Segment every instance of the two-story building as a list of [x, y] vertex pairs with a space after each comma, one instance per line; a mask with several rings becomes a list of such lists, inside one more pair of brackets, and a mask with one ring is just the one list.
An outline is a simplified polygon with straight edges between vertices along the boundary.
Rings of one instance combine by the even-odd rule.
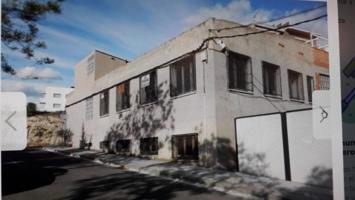
[[73, 144], [78, 147], [82, 140], [92, 143], [95, 150], [107, 145], [117, 153], [146, 156], [159, 159], [193, 159], [206, 166], [217, 165], [235, 169], [237, 165], [237, 146], [234, 119], [238, 117], [286, 111], [311, 107], [313, 90], [329, 87], [327, 52], [314, 47], [304, 39], [308, 37], [306, 33], [292, 29], [269, 31], [257, 34], [248, 34], [268, 29], [261, 26], [242, 26], [234, 22], [212, 18], [151, 50], [136, 59], [129, 61], [98, 51], [94, 51], [75, 66], [75, 90], [68, 95], [67, 110], [67, 127], [74, 133]]

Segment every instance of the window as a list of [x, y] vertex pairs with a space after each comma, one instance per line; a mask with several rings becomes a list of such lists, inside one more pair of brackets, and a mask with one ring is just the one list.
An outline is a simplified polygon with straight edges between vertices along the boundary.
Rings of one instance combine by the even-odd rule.
[[126, 82], [119, 84], [116, 88], [116, 111], [119, 111], [130, 107], [130, 88], [129, 81], [126, 81]]
[[54, 93], [53, 96], [53, 98], [61, 98], [61, 94], [59, 93]]
[[299, 100], [304, 100], [304, 96], [303, 79], [302, 74], [298, 72], [290, 70], [288, 70], [288, 74], [289, 88], [290, 99]]
[[193, 91], [196, 89], [195, 63], [194, 56], [190, 56], [174, 63], [170, 66], [170, 95], [172, 96], [176, 96]]
[[140, 139], [140, 153], [143, 155], [157, 155], [158, 153], [158, 137], [151, 137], [147, 138], [144, 138]]
[[105, 115], [109, 113], [109, 90], [105, 90], [105, 91], [99, 94], [100, 100], [100, 116], [101, 116]]
[[91, 120], [93, 117], [93, 99], [94, 98], [90, 97], [88, 98], [87, 98], [85, 102], [86, 102], [86, 105], [85, 116], [87, 120]]
[[281, 82], [280, 67], [276, 65], [265, 62], [262, 63], [263, 78], [264, 94], [276, 96], [280, 96], [282, 95], [281, 90]]
[[88, 75], [92, 73], [94, 71], [95, 67], [95, 55], [91, 55], [87, 60], [87, 73]]
[[181, 135], [173, 136], [172, 140], [173, 144], [173, 158], [178, 159], [198, 159], [198, 135], [196, 134], [189, 134], [185, 135]]
[[140, 104], [144, 104], [156, 101], [158, 99], [157, 96], [157, 79], [156, 72], [155, 70], [151, 72], [141, 76], [140, 79]]
[[55, 103], [53, 104], [53, 108], [60, 108], [61, 106], [61, 104]]
[[321, 74], [320, 75], [320, 90], [329, 90], [330, 88], [330, 82], [329, 75]]
[[228, 85], [229, 89], [235, 89], [239, 90], [252, 91], [253, 89], [252, 76], [251, 61], [250, 57], [236, 53], [232, 52], [229, 52], [228, 59]]
[[128, 139], [121, 139], [117, 141], [116, 144], [116, 152], [121, 153], [130, 153], [130, 151], [131, 141]]
[[314, 90], [314, 81], [313, 77], [309, 76], [307, 76], [307, 88], [308, 100], [310, 104], [312, 101], [312, 93]]

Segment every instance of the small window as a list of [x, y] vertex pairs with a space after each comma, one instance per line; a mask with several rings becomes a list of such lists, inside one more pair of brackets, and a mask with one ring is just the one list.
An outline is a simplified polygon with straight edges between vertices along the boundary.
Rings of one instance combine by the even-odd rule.
[[195, 64], [194, 56], [190, 56], [186, 58], [185, 58], [174, 63], [170, 66], [170, 94], [172, 97], [176, 96], [193, 91], [196, 89], [196, 85]]
[[116, 143], [116, 152], [121, 153], [130, 153], [131, 145], [131, 141], [127, 139], [120, 139], [122, 140], [118, 140]]
[[156, 72], [155, 70], [151, 72], [141, 76], [140, 79], [140, 104], [144, 104], [156, 101], [158, 99], [157, 84], [157, 77]]
[[252, 76], [251, 61], [250, 57], [236, 53], [232, 52], [229, 52], [228, 59], [228, 83], [229, 89], [235, 89], [239, 90], [252, 91], [253, 89]]
[[315, 88], [314, 85], [314, 81], [313, 77], [309, 76], [307, 76], [307, 89], [308, 99], [309, 103], [312, 103], [312, 92], [313, 92]]
[[185, 159], [192, 160], [190, 159], [197, 160], [198, 158], [198, 135], [196, 134], [188, 134], [184, 135], [179, 135], [173, 136], [172, 140], [173, 146], [173, 158], [178, 159]]
[[91, 55], [87, 60], [87, 73], [88, 75], [92, 73], [94, 71], [95, 67], [95, 55]]
[[329, 75], [321, 74], [320, 75], [320, 90], [329, 90], [330, 88], [330, 80]]
[[53, 98], [61, 98], [61, 94], [59, 93], [54, 93], [53, 96]]
[[140, 139], [140, 153], [143, 155], [157, 155], [158, 153], [158, 137], [151, 137], [147, 138], [144, 138]]
[[87, 120], [91, 120], [93, 117], [93, 99], [94, 98], [90, 97], [86, 99], [86, 113], [85, 111], [86, 118]]
[[301, 73], [292, 70], [288, 70], [288, 75], [289, 89], [290, 99], [299, 100], [304, 100], [304, 94], [303, 81], [303, 77]]
[[61, 104], [59, 104], [55, 103], [54, 105], [53, 103], [53, 108], [57, 108], [57, 109], [61, 107]]
[[282, 95], [281, 90], [281, 82], [280, 67], [271, 63], [263, 62], [262, 67], [263, 74], [263, 78], [264, 94], [269, 95], [277, 96], [281, 96]]
[[109, 90], [105, 90], [105, 91], [99, 94], [100, 100], [100, 116], [107, 115], [109, 112]]
[[130, 92], [129, 81], [126, 81], [126, 82], [119, 84], [116, 88], [116, 111], [118, 111], [129, 108], [130, 106]]

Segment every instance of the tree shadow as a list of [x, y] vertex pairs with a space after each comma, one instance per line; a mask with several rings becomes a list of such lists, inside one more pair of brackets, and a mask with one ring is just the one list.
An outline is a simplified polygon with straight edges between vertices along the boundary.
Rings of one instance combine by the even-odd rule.
[[[137, 104], [132, 105], [128, 112], [120, 112], [118, 118], [117, 122], [112, 125], [107, 132], [104, 139], [108, 146], [110, 152], [114, 151], [115, 142], [120, 139], [132, 139], [136, 140], [142, 138], [155, 136], [156, 133], [160, 130], [174, 130], [174, 125], [175, 119], [173, 115], [174, 110], [173, 107], [173, 101], [169, 99], [170, 90], [168, 89], [164, 91], [164, 87], [168, 84], [166, 81], [157, 85], [158, 96], [158, 100], [152, 103], [145, 105], [139, 105], [139, 94], [136, 94], [134, 98], [136, 103]], [[165, 142], [171, 139], [170, 137], [166, 137]], [[160, 149], [163, 145], [159, 145]]]
[[60, 167], [60, 166], [67, 165], [77, 162], [77, 160], [73, 160], [63, 159], [63, 157], [59, 157], [55, 154], [49, 153], [51, 158], [47, 159], [49, 154], [44, 152], [39, 152], [33, 149], [24, 151], [20, 151], [2, 152], [2, 192], [3, 196], [30, 190], [52, 184], [55, 181], [56, 177], [65, 174], [68, 170]]
[[[198, 188], [165, 179], [125, 171], [107, 175], [99, 178], [93, 178], [83, 179], [76, 182], [77, 187], [69, 195], [61, 199], [78, 200], [99, 197], [102, 199], [149, 199], [171, 199], [177, 197], [178, 193], [183, 192], [187, 192], [189, 196], [198, 195], [204, 193], [208, 194], [212, 192], [202, 188]], [[219, 194], [223, 197], [225, 195]]]

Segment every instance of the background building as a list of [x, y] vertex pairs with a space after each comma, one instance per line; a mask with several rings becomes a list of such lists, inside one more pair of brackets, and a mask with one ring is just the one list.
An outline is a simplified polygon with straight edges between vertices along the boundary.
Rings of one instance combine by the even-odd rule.
[[59, 111], [63, 111], [65, 110], [66, 100], [66, 95], [72, 91], [73, 91], [73, 88], [53, 87], [46, 87], [45, 92], [42, 98], [40, 98], [39, 102], [38, 111], [54, 112]]

